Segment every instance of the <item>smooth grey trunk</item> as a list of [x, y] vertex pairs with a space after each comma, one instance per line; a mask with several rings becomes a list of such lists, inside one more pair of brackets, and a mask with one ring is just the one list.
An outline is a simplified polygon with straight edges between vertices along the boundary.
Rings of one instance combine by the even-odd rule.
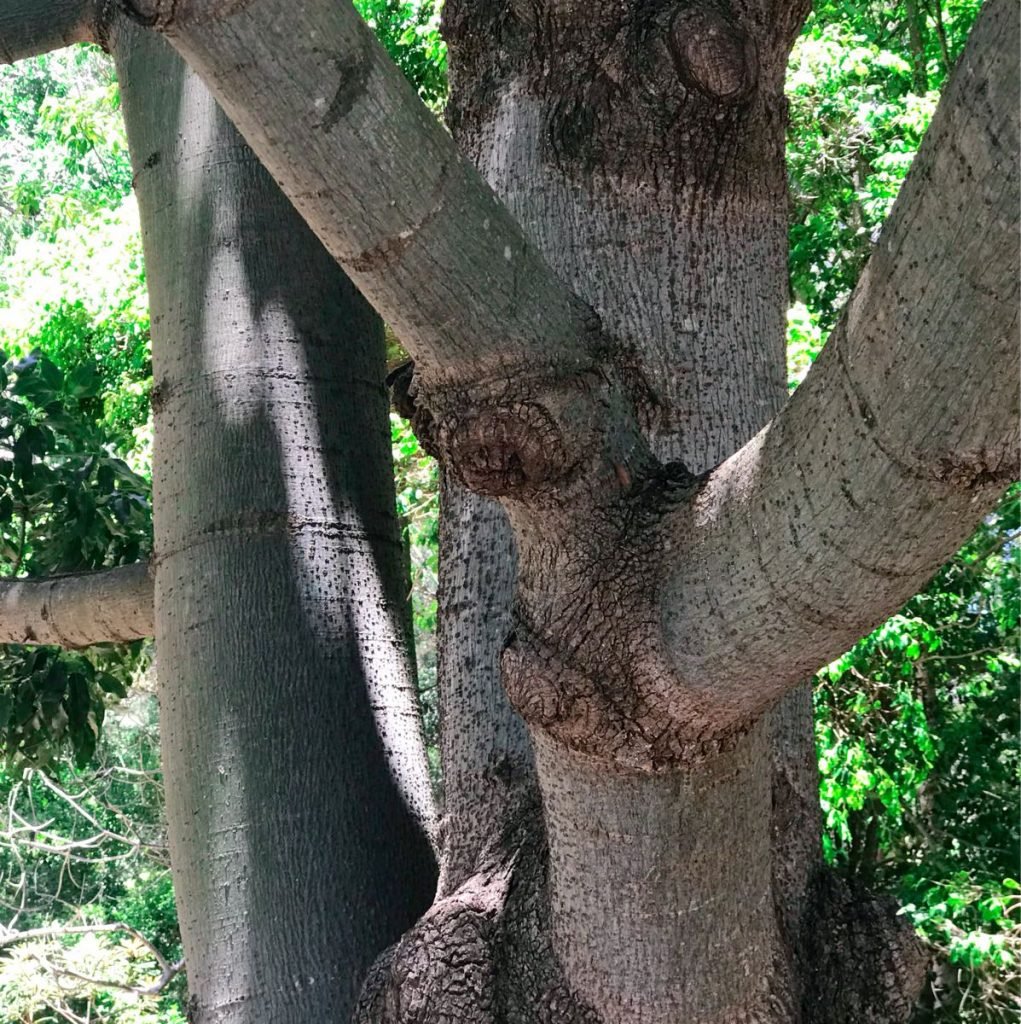
[[[420, 100], [351, 3], [311, 0], [288, 7], [283, 21], [273, 1], [127, 0], [125, 7], [163, 33], [203, 78], [291, 200], [365, 296], [386, 319], [407, 350], [422, 361], [421, 375], [468, 389], [477, 378], [504, 377], [519, 370], [522, 357], [572, 370], [589, 364], [599, 329], [589, 311], [564, 288]], [[555, 349], [547, 344], [551, 330], [558, 336]], [[287, 53], [280, 49], [278, 32], [287, 39]]]
[[51, 576], [44, 579], [0, 580], [0, 643], [56, 644], [66, 648], [76, 648], [102, 642], [126, 642], [153, 636], [153, 586], [148, 564], [141, 562], [97, 571]]
[[189, 975], [190, 1019], [201, 1024], [291, 1024], [346, 1019], [368, 964], [426, 907], [433, 891], [432, 810], [408, 647], [407, 583], [395, 513], [380, 323], [298, 217], [193, 74], [159, 37], [121, 23], [114, 43], [142, 218], [153, 331], [155, 595], [161, 725], [174, 881]]

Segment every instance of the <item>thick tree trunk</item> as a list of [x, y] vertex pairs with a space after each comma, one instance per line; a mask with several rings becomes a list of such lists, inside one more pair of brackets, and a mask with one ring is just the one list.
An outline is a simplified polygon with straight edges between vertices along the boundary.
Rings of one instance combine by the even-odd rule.
[[155, 447], [154, 469], [156, 630], [164, 759], [175, 887], [188, 966], [192, 1021], [204, 1024], [291, 1024], [346, 1019], [371, 959], [419, 915], [434, 891], [434, 859], [427, 836], [432, 814], [408, 648], [407, 583], [394, 509], [380, 324], [271, 181], [202, 86], [159, 38], [122, 23], [114, 42], [141, 209], [153, 328]]
[[[347, 5], [315, 0], [286, 12], [278, 0], [137, 0], [129, 6], [194, 62], [313, 228], [395, 326], [419, 364], [406, 393], [421, 435], [462, 485], [502, 501], [518, 547], [516, 603], [501, 669], [509, 698], [527, 721], [536, 761], [491, 684], [512, 564], [505, 525], [489, 506], [477, 506], [492, 547], [475, 580], [448, 578], [449, 593], [476, 599], [488, 568], [497, 578], [492, 618], [475, 659], [444, 673], [445, 745], [454, 761], [443, 893], [427, 916], [376, 964], [358, 1012], [364, 1022], [457, 1020], [627, 1024], [816, 1024], [903, 1021], [921, 973], [916, 948], [885, 908], [842, 890], [818, 871], [809, 704], [798, 685], [805, 673], [895, 606], [989, 505], [1018, 449], [1004, 380], [1016, 378], [1016, 352], [1005, 344], [1016, 310], [1016, 186], [1009, 159], [1015, 139], [1016, 77], [1006, 71], [1017, 22], [1007, 4], [992, 0], [914, 178], [840, 331], [795, 401], [782, 414], [786, 215], [783, 79], [788, 50], [807, 5], [768, 0], [674, 6], [565, 0], [447, 4], [455, 136], [502, 204], [432, 124]], [[932, 409], [910, 382], [919, 373], [941, 388], [960, 377], [962, 393]], [[927, 291], [934, 271], [953, 267], [959, 250], [971, 257], [953, 270], [955, 309]], [[996, 388], [958, 371], [979, 341], [992, 362]], [[471, 806], [500, 809], [501, 826], [471, 830]], [[455, 743], [459, 719], [488, 720], [469, 747]], [[906, 568], [883, 573], [884, 560], [906, 543]], [[855, 482], [879, 489], [880, 502], [864, 502]], [[484, 675], [478, 692], [463, 688], [474, 667]], [[810, 608], [789, 595], [813, 588]]]

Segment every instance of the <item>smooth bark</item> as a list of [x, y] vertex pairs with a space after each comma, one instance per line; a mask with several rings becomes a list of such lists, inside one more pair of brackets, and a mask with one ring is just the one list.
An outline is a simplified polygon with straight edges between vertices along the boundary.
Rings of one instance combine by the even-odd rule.
[[174, 882], [188, 970], [191, 1020], [205, 1024], [294, 1024], [347, 1018], [367, 966], [422, 911], [433, 891], [436, 870], [428, 837], [432, 811], [408, 648], [407, 580], [394, 506], [380, 323], [301, 221], [209, 96], [161, 39], [126, 23], [116, 26], [114, 43], [141, 213], [153, 332], [155, 610], [163, 755]]
[[108, 569], [35, 579], [0, 580], [0, 643], [30, 644], [54, 644], [67, 648], [76, 648], [104, 642], [127, 642], [153, 636], [153, 584], [147, 563], [142, 562]]
[[0, 10], [0, 63], [11, 63], [77, 43], [97, 41], [100, 20], [98, 0], [6, 0]]
[[598, 341], [598, 322], [553, 275], [539, 254], [417, 96], [350, 2], [313, 0], [284, 8], [273, 2], [236, 3], [135, 0], [128, 6], [165, 35], [201, 76], [319, 238], [420, 364], [423, 380], [448, 379], [466, 389], [481, 380], [502, 379], [528, 361], [539, 371], [574, 370], [591, 362], [591, 349]]

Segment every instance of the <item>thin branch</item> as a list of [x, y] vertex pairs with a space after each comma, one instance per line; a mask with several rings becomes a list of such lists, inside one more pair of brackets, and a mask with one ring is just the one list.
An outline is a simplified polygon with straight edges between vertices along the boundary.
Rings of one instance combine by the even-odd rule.
[[34, 579], [0, 580], [0, 643], [56, 644], [68, 648], [78, 648], [101, 642], [123, 642], [153, 636], [153, 587], [146, 563], [142, 562], [98, 571]]
[[146, 948], [160, 969], [160, 976], [152, 985], [142, 987], [111, 980], [92, 977], [52, 963], [39, 954], [33, 954], [46, 968], [54, 973], [79, 980], [96, 987], [117, 989], [141, 996], [158, 996], [185, 967], [184, 959], [171, 963], [153, 943], [134, 927], [122, 922], [103, 924], [41, 927], [14, 933], [0, 932], [0, 949], [24, 942], [65, 938], [72, 935], [124, 933], [129, 935]]

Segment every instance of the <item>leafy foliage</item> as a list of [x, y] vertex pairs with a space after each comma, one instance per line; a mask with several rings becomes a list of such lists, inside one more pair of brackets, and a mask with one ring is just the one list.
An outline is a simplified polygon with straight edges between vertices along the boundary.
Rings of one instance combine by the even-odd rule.
[[1021, 910], [1016, 879], [1019, 838], [1017, 799], [1021, 757], [1017, 728], [1021, 675], [1018, 653], [1020, 488], [1016, 486], [949, 564], [898, 614], [820, 673], [816, 692], [826, 854], [833, 864], [866, 882], [878, 880], [895, 890], [919, 931], [944, 954], [950, 967], [938, 971], [930, 999], [936, 1020], [1006, 1021], [1018, 1007], [1016, 989], [1021, 977]]
[[166, 986], [154, 997], [136, 994], [159, 983], [165, 967], [176, 963], [181, 953], [166, 842], [155, 701], [144, 681], [142, 691], [112, 712], [92, 764], [83, 771], [54, 763], [47, 775], [33, 769], [16, 774], [0, 771], [0, 804], [5, 809], [0, 834], [0, 1020], [12, 1022], [67, 1020], [86, 1020], [99, 1024], [183, 1024], [183, 977], [169, 969]]
[[[7, 260], [0, 286], [0, 342], [12, 356], [0, 379], [0, 575], [35, 575], [122, 563], [147, 554], [150, 534], [147, 475], [149, 344], [142, 261], [117, 91], [109, 65], [95, 48], [79, 48], [0, 70], [0, 254]], [[931, 1020], [1000, 1024], [1018, 1007], [1021, 903], [1017, 872], [1018, 498], [1015, 490], [921, 596], [818, 675], [816, 704], [827, 856], [841, 871], [896, 891], [913, 923], [942, 956], [923, 1014]], [[21, 647], [0, 648], [0, 741], [8, 761], [0, 777], [0, 801], [22, 816], [0, 842], [0, 905], [8, 906], [8, 928], [119, 921], [131, 926], [171, 960], [180, 954], [172, 891], [164, 860], [154, 717], [126, 726], [126, 687], [145, 676], [148, 654], [137, 646], [70, 653]], [[831, 329], [894, 199], [979, 5], [979, 0], [831, 1], [818, 3], [794, 54], [788, 83], [792, 190], [790, 352], [792, 387], [801, 379]], [[60, 991], [47, 965], [130, 985], [153, 975], [152, 953], [122, 934], [98, 933], [3, 946], [0, 1020], [49, 1020], [64, 1010], [107, 1024], [182, 1022], [180, 983], [157, 1003], [80, 981]], [[402, 420], [391, 418], [399, 506], [411, 563], [423, 712], [436, 771], [435, 598], [438, 522], [437, 471]], [[438, 111], [447, 95], [438, 0], [356, 0], [360, 9], [428, 105]], [[20, 910], [23, 865], [32, 883], [30, 914]], [[144, 836], [129, 857], [116, 837]], [[72, 794], [88, 818], [50, 787]], [[136, 792], [120, 785], [131, 777], [146, 780]]]
[[99, 211], [118, 205], [131, 189], [131, 170], [119, 108], [119, 94], [110, 63], [96, 47], [77, 47], [0, 68], [0, 206], [0, 256], [12, 254], [17, 240], [39, 232], [51, 238], [61, 227], [77, 225]]
[[[816, 705], [826, 856], [840, 871], [892, 890], [937, 955], [930, 988], [918, 1020], [994, 1024], [1017, 1017], [1021, 987], [1021, 907], [1017, 886], [1018, 812], [1018, 492], [1015, 488], [922, 594], [817, 676]], [[818, 4], [794, 53], [787, 82], [792, 118], [788, 160], [792, 178], [791, 280], [794, 302], [788, 316], [789, 377], [793, 388], [804, 376], [859, 275], [935, 109], [938, 93], [963, 45], [980, 4], [974, 0], [884, 5], [856, 1]]]
[[442, 0], [356, 0], [355, 5], [385, 47], [396, 64], [415, 87], [426, 104], [438, 112], [444, 104], [447, 93], [446, 66], [446, 46], [438, 30]]
[[980, 4], [977, 0], [960, 0], [883, 4], [853, 0], [818, 3], [792, 53], [787, 82], [791, 122], [787, 154], [793, 201], [790, 256], [792, 299], [808, 308], [824, 333], [832, 328], [901, 185], [937, 104], [939, 91], [963, 46]]
[[393, 412], [390, 417], [393, 461], [397, 485], [397, 505], [411, 570], [413, 617], [418, 673], [418, 684], [424, 730], [433, 778], [438, 780], [440, 771], [438, 746], [439, 728], [436, 645], [439, 521], [438, 466], [435, 460], [421, 450], [408, 422]]
[[[3, 574], [38, 576], [132, 562], [149, 552], [151, 529], [148, 482], [110, 452], [107, 436], [94, 419], [101, 411], [102, 374], [94, 363], [81, 362], [68, 374], [38, 353], [0, 369], [0, 562]], [[87, 763], [95, 748], [108, 696], [124, 697], [133, 672], [139, 667], [140, 648], [98, 649], [90, 654], [9, 645], [0, 649], [0, 745], [11, 765], [39, 765], [50, 761], [67, 742], [80, 765]]]

